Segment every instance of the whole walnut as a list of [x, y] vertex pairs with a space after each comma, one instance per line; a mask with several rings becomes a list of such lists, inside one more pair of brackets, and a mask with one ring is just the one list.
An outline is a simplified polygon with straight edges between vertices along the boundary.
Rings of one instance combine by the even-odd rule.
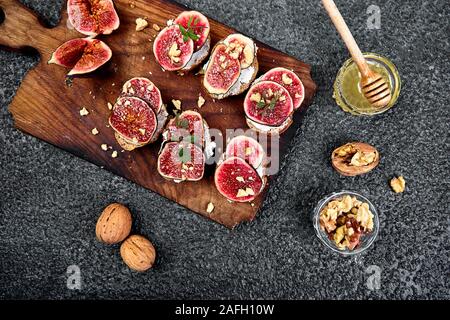
[[102, 213], [97, 222], [96, 227], [96, 236], [98, 240], [107, 244], [115, 244], [120, 242], [124, 240], [130, 233], [132, 225], [132, 217], [130, 212], [128, 208], [121, 204], [117, 203], [112, 203], [105, 208]]
[[154, 247], [150, 241], [144, 237], [140, 235], [130, 235], [122, 244], [120, 248], [120, 253], [124, 262], [126, 263], [128, 267], [136, 271], [143, 272], [151, 268], [155, 261], [156, 256], [156, 252]]

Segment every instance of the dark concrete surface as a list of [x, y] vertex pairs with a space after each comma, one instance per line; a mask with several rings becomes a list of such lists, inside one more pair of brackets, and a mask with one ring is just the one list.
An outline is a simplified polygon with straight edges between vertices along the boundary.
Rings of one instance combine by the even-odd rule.
[[[67, 298], [71, 299], [92, 298], [216, 298], [363, 299], [367, 298], [398, 299], [446, 299], [450, 298], [449, 271], [449, 116], [450, 50], [449, 1], [341, 0], [337, 2], [363, 49], [385, 55], [397, 63], [403, 82], [403, 90], [398, 104], [385, 114], [368, 118], [350, 116], [336, 106], [331, 96], [332, 80], [348, 54], [318, 1], [279, 0], [275, 1], [242, 0], [208, 1], [183, 0], [184, 3], [311, 64], [318, 87], [317, 95], [292, 143], [290, 153], [283, 161], [281, 174], [271, 188], [262, 210], [254, 222], [242, 225], [233, 231], [206, 220], [159, 196], [67, 153], [16, 130], [7, 108], [25, 74], [39, 59], [35, 56], [0, 50], [0, 298]], [[380, 234], [374, 246], [359, 258], [342, 258], [331, 253], [316, 239], [309, 216], [317, 201], [328, 193], [342, 189], [355, 190], [369, 197], [379, 210], [381, 222]], [[129, 206], [135, 218], [134, 231], [149, 236], [158, 250], [157, 264], [151, 271], [141, 274], [132, 272], [122, 263], [117, 246], [110, 247], [99, 244], [94, 237], [95, 222], [103, 207], [112, 201], [121, 201]], [[373, 144], [381, 151], [382, 159], [378, 168], [366, 176], [351, 178], [340, 177], [330, 166], [329, 157], [332, 148], [350, 140], [361, 140]], [[33, 8], [50, 24], [56, 24], [62, 1], [26, 0], [26, 4]], [[66, 272], [69, 265], [79, 265], [82, 282], [81, 290], [69, 290], [66, 285]], [[367, 7], [373, 4], [381, 7], [381, 30], [366, 29]], [[388, 180], [397, 174], [406, 177], [407, 191], [398, 196], [389, 189]], [[366, 285], [374, 270], [381, 271], [380, 290], [372, 290]]]

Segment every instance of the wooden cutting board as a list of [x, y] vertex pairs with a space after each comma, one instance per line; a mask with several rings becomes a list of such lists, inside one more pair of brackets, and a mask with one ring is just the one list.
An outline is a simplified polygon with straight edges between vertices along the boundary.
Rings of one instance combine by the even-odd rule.
[[[0, 27], [0, 45], [15, 49], [35, 48], [41, 56], [41, 62], [27, 74], [9, 108], [15, 120], [15, 126], [19, 129], [113, 172], [180, 204], [231, 229], [242, 221], [252, 221], [261, 206], [265, 193], [259, 196], [252, 205], [229, 202], [216, 191], [213, 178], [214, 168], [208, 168], [203, 181], [178, 184], [163, 179], [156, 170], [156, 161], [161, 142], [130, 152], [119, 152], [119, 157], [112, 159], [111, 151], [103, 152], [99, 146], [105, 142], [116, 150], [121, 150], [114, 138], [113, 130], [107, 126], [109, 112], [107, 102], [114, 103], [122, 84], [130, 78], [138, 76], [149, 77], [161, 90], [164, 102], [169, 104], [172, 99], [182, 100], [183, 109], [196, 109], [199, 92], [206, 98], [206, 103], [199, 111], [212, 128], [217, 128], [224, 132], [228, 128], [247, 128], [242, 107], [243, 95], [219, 101], [213, 101], [202, 89], [200, 77], [191, 74], [181, 77], [169, 72], [163, 72], [153, 59], [152, 42], [157, 32], [151, 28], [153, 22], [163, 27], [167, 20], [175, 17], [186, 8], [174, 2], [163, 0], [115, 0], [116, 8], [120, 17], [121, 25], [112, 35], [99, 37], [111, 47], [113, 54], [111, 62], [95, 73], [74, 79], [70, 87], [65, 81], [67, 70], [59, 66], [46, 64], [53, 51], [66, 40], [83, 36], [68, 26], [66, 9], [62, 14], [62, 19], [57, 27], [49, 29], [40, 24], [35, 14], [15, 0], [0, 0], [0, 8], [4, 10], [5, 20]], [[305, 87], [305, 100], [302, 106], [303, 111], [309, 105], [317, 88], [310, 75], [310, 66], [257, 41], [260, 73], [274, 67], [282, 66], [294, 70], [301, 78]], [[237, 30], [210, 19], [212, 44]], [[280, 158], [285, 154], [286, 147], [299, 125], [302, 112], [297, 111], [294, 124], [282, 137], [280, 143]], [[140, 32], [135, 32], [135, 20], [139, 17], [146, 17], [150, 23], [150, 27]], [[87, 117], [80, 117], [79, 110], [84, 106], [91, 112]], [[210, 215], [205, 209], [210, 201], [216, 206]], [[95, 127], [100, 131], [95, 137], [90, 131]]]

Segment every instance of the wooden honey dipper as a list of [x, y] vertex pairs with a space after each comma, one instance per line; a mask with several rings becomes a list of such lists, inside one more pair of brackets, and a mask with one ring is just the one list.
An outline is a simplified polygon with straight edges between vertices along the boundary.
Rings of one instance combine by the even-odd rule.
[[361, 79], [360, 83], [362, 92], [371, 105], [377, 108], [381, 108], [387, 105], [391, 99], [391, 93], [389, 84], [386, 81], [380, 74], [371, 70], [368, 65], [363, 55], [349, 29], [333, 0], [321, 0], [324, 6], [333, 23], [348, 49], [361, 74]]

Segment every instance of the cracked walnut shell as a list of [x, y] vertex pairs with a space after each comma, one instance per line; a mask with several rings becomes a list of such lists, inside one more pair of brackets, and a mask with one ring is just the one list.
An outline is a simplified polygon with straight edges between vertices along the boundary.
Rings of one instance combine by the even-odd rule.
[[109, 244], [114, 244], [118, 243], [122, 241], [130, 234], [132, 223], [132, 217], [130, 212], [128, 208], [121, 204], [117, 203], [112, 203], [105, 208], [99, 218], [96, 225], [96, 236], [98, 240], [104, 243]]
[[331, 157], [333, 168], [341, 174], [345, 176], [354, 176], [367, 173], [374, 169], [379, 163], [380, 157], [379, 152], [372, 146], [368, 144], [360, 142], [350, 142], [334, 150]]
[[120, 253], [123, 260], [129, 268], [139, 272], [143, 272], [151, 268], [155, 261], [156, 255], [156, 251], [153, 245], [149, 240], [144, 237], [140, 235], [132, 235], [125, 240], [122, 244], [120, 248]]

